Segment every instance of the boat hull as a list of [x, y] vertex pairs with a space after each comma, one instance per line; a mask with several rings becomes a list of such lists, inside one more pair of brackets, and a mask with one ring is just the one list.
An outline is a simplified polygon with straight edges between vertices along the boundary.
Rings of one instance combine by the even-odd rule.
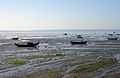
[[87, 41], [83, 41], [85, 42], [81, 41], [83, 42], [72, 41], [71, 42], [72, 45], [79, 44], [87, 44]]
[[117, 40], [119, 38], [115, 37], [117, 38], [106, 38], [109, 40]]
[[16, 46], [19, 47], [35, 47], [40, 43], [38, 42], [36, 43], [24, 44], [15, 43]]
[[12, 40], [18, 40], [20, 38], [12, 38]]

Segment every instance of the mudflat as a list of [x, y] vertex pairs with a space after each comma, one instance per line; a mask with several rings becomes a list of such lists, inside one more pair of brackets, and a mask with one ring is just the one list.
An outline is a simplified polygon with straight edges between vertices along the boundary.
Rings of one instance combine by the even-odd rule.
[[[85, 39], [88, 41], [87, 45], [71, 45], [70, 41], [72, 40], [76, 40], [76, 38], [72, 36], [62, 36], [64, 37], [44, 38], [26, 39], [22, 39], [17, 41], [9, 39], [7, 40], [1, 40], [0, 49], [0, 78], [119, 78], [120, 70], [120, 40], [107, 40], [106, 37], [100, 36], [102, 37], [97, 36], [99, 37], [86, 36]], [[36, 48], [34, 47], [18, 47], [13, 44], [19, 42], [23, 41], [23, 40], [35, 42], [40, 42], [40, 43]]]

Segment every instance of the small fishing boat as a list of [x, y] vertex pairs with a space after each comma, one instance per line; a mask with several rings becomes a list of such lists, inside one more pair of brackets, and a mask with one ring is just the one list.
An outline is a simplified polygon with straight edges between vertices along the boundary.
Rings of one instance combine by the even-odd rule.
[[108, 34], [109, 36], [113, 36], [113, 34]]
[[79, 39], [80, 38], [84, 38], [80, 35], [76, 35], [77, 38]]
[[62, 34], [65, 35], [69, 35], [66, 33]]
[[36, 47], [39, 43], [40, 42], [35, 43], [31, 42], [25, 42], [23, 43], [16, 43], [14, 44], [18, 47]]
[[18, 37], [14, 37], [16, 38], [12, 38], [12, 40], [18, 40], [20, 38]]
[[109, 40], [118, 40], [117, 34], [115, 34], [116, 32], [111, 33], [113, 34], [107, 34], [110, 35], [106, 38]]
[[117, 40], [119, 38], [117, 37], [109, 37], [106, 39], [111, 40]]
[[87, 44], [87, 41], [71, 41], [72, 46], [73, 45], [78, 44]]
[[116, 35], [120, 35], [120, 34], [116, 34]]

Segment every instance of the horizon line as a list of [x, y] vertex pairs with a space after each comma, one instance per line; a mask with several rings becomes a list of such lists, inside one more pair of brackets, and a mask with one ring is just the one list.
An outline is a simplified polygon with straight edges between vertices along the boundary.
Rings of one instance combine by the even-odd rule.
[[120, 29], [36, 29], [30, 30], [32, 29], [28, 30], [24, 30], [12, 29], [13, 30], [9, 29], [11, 30], [6, 29], [8, 30], [2, 29], [0, 29], [0, 31], [58, 31], [56, 30], [60, 31], [67, 30], [65, 31], [74, 30], [114, 30], [112, 31], [116, 30], [120, 30]]

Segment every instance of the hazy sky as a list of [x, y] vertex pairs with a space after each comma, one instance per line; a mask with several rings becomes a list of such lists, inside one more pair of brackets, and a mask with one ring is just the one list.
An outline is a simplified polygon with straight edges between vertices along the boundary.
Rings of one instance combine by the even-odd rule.
[[0, 30], [16, 30], [14, 29], [21, 30], [32, 30], [36, 29], [38, 30], [57, 29], [120, 29], [120, 0], [0, 0]]

